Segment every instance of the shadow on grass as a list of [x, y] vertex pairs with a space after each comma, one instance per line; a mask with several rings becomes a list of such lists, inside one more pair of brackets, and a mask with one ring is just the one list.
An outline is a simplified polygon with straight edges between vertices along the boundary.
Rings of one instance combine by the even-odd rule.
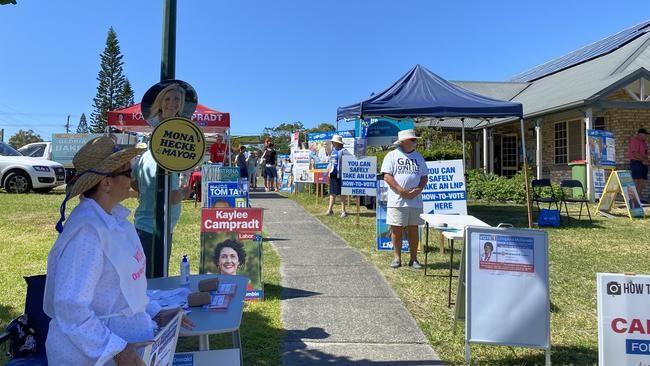
[[16, 311], [14, 307], [12, 307], [4, 305], [0, 305], [0, 319], [2, 319], [2, 321], [0, 321], [0, 332], [4, 331], [5, 327], [14, 319], [24, 313]]

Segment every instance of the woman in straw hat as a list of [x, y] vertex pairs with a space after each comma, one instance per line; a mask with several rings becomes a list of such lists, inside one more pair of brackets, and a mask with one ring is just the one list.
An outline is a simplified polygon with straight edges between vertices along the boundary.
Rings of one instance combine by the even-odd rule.
[[[329, 216], [333, 214], [333, 207], [336, 201], [336, 197], [341, 195], [342, 177], [341, 173], [342, 161], [343, 156], [351, 154], [347, 150], [343, 148], [344, 144], [342, 136], [336, 134], [331, 138], [331, 143], [333, 148], [330, 155], [328, 167], [329, 179], [329, 204], [326, 213]], [[342, 207], [340, 217], [343, 218], [347, 216], [345, 200], [341, 197], [341, 203]]]
[[[134, 227], [127, 219], [130, 211], [118, 203], [129, 196], [131, 168], [128, 162], [145, 148], [120, 149], [110, 137], [98, 137], [85, 144], [74, 157], [73, 163], [78, 173], [66, 188], [66, 196], [61, 206], [61, 218], [56, 226], [59, 236], [48, 257], [47, 279], [44, 297], [44, 310], [51, 318], [46, 344], [49, 365], [144, 365], [137, 350], [153, 338], [154, 323], [164, 324], [177, 313], [178, 309], [162, 311], [159, 305], [149, 300], [146, 294], [145, 261], [143, 251]], [[80, 194], [80, 204], [73, 210], [64, 226], [66, 202]], [[186, 327], [193, 326], [187, 317], [183, 322]]]

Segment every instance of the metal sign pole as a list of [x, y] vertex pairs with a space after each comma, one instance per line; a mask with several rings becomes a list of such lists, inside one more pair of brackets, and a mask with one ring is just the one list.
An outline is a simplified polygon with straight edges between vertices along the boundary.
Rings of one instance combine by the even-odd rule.
[[[168, 277], [168, 263], [167, 259], [169, 240], [171, 234], [170, 225], [171, 224], [169, 207], [170, 203], [170, 177], [169, 173], [159, 166], [157, 169], [156, 180], [156, 195], [153, 243], [153, 248], [152, 253], [155, 253], [155, 248], [162, 245], [164, 258], [157, 258], [153, 254], [154, 272], [156, 268], [155, 263], [162, 263], [162, 277]], [[160, 77], [161, 81], [175, 78], [176, 22], [176, 18], [177, 0], [164, 0], [163, 29], [163, 36], [161, 60], [161, 72]], [[152, 272], [154, 278], [161, 273]]]

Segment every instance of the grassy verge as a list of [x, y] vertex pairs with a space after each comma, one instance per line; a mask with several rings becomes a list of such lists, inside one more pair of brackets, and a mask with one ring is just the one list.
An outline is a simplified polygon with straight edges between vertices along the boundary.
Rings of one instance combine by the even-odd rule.
[[[58, 208], [64, 197], [62, 193], [17, 195], [13, 195], [0, 192], [0, 264], [0, 285], [3, 290], [0, 294], [0, 328], [4, 329], [8, 322], [23, 312], [26, 287], [21, 277], [45, 273], [48, 253], [57, 236], [53, 226], [58, 219]], [[266, 300], [258, 303], [247, 303], [244, 310], [241, 329], [243, 356], [246, 364], [263, 365], [276, 365], [281, 363], [282, 327], [280, 311], [280, 276], [279, 272], [280, 258], [270, 245], [264, 245], [263, 277]], [[170, 270], [170, 275], [178, 275], [181, 256], [188, 253], [192, 273], [198, 273], [200, 240], [199, 233], [200, 207], [194, 207], [193, 201], [185, 201], [183, 205], [183, 212], [174, 233]], [[230, 335], [210, 337], [212, 349], [231, 345]], [[177, 350], [189, 351], [198, 349], [198, 342], [193, 339], [182, 339]], [[123, 203], [133, 210], [137, 205], [136, 199], [130, 199]], [[3, 351], [0, 355], [0, 365], [7, 361]], [[68, 213], [79, 200], [74, 199], [68, 207]]]
[[[598, 339], [596, 303], [596, 272], [625, 272], [650, 273], [650, 264], [647, 260], [647, 220], [630, 220], [626, 216], [613, 219], [595, 218], [591, 224], [586, 220], [578, 222], [574, 220], [568, 225], [555, 229], [549, 229], [551, 313], [552, 364], [563, 365], [594, 365], [598, 363]], [[341, 220], [338, 216], [323, 216], [326, 208], [323, 198], [317, 205], [315, 196], [304, 193], [289, 196], [340, 235], [351, 245], [377, 266], [398, 294], [442, 359], [449, 364], [463, 364], [464, 328], [462, 323], [454, 333], [453, 324], [454, 310], [447, 307], [447, 278], [424, 277], [423, 272], [405, 268], [394, 270], [388, 267], [393, 254], [386, 252], [377, 252], [375, 242], [375, 211], [369, 211], [362, 207], [360, 227], [356, 228], [354, 215]], [[535, 365], [544, 363], [543, 351], [538, 350], [499, 346], [472, 345], [472, 358], [486, 365]], [[509, 205], [492, 205], [475, 203], [468, 206], [469, 213], [494, 226], [502, 222], [510, 223], [518, 227], [527, 227], [527, 218], [525, 206]], [[449, 253], [442, 255], [436, 250], [429, 253], [429, 268], [443, 274], [448, 265]], [[452, 290], [455, 297], [457, 282], [454, 278]], [[461, 251], [457, 249], [453, 258], [458, 259]], [[437, 240], [432, 233], [430, 241]], [[459, 265], [456, 259], [455, 268]]]

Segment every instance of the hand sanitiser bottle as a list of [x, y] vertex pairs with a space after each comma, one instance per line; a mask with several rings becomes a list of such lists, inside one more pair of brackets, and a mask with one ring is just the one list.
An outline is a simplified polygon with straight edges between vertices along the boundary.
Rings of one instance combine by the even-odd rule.
[[183, 285], [189, 285], [190, 267], [187, 257], [187, 255], [184, 255], [180, 265], [180, 284]]

